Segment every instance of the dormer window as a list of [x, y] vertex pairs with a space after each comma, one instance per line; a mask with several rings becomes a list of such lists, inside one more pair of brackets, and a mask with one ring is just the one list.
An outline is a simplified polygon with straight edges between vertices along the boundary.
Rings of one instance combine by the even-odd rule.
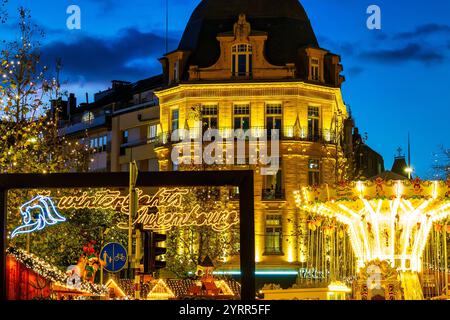
[[178, 82], [179, 78], [179, 61], [176, 61], [173, 66], [173, 80], [174, 82]]
[[315, 58], [311, 58], [310, 61], [310, 68], [311, 80], [316, 81], [320, 81], [320, 64], [319, 59]]
[[232, 47], [232, 77], [243, 77], [252, 75], [252, 46], [248, 44], [237, 44]]

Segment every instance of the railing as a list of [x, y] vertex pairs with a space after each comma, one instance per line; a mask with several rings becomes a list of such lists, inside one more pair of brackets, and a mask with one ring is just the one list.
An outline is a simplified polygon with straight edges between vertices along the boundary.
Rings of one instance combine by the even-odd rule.
[[159, 133], [155, 139], [154, 144], [155, 147], [161, 147], [172, 144], [171, 143], [171, 133]]
[[[251, 137], [256, 137], [261, 139], [265, 137], [268, 139], [275, 138], [277, 135], [280, 140], [286, 140], [301, 141], [323, 143], [336, 144], [336, 136], [334, 131], [325, 129], [312, 132], [310, 132], [306, 129], [296, 128], [298, 127], [285, 127], [276, 135], [272, 134], [272, 130], [262, 127], [252, 127], [249, 129], [242, 129], [238, 131], [232, 128], [223, 128], [218, 129], [219, 134], [222, 139], [243, 139], [247, 140]], [[172, 144], [171, 140], [172, 136], [170, 132], [168, 132], [159, 134], [155, 141], [155, 146], [163, 146]], [[184, 133], [183, 130], [180, 130], [179, 137], [175, 137], [173, 143], [181, 142], [188, 133]], [[197, 132], [190, 130], [189, 133], [191, 140], [204, 132], [201, 130]]]
[[266, 201], [271, 200], [285, 200], [285, 193], [283, 189], [279, 189], [277, 188], [273, 189], [269, 188], [264, 188], [262, 191], [262, 200]]
[[99, 115], [89, 122], [84, 122], [80, 120], [79, 122], [72, 123], [68, 122], [67, 125], [63, 126], [59, 129], [59, 133], [61, 134], [65, 134], [65, 135], [74, 133], [86, 130], [92, 128], [104, 125], [106, 125], [106, 116], [104, 115]]
[[120, 145], [120, 155], [125, 155], [125, 151], [128, 147], [129, 148], [137, 147], [153, 143], [157, 144], [156, 143], [157, 138], [146, 138], [142, 139], [139, 139], [128, 142]]
[[158, 101], [151, 100], [149, 101], [143, 101], [139, 103], [130, 102], [124, 103], [118, 103], [115, 105], [115, 109], [114, 114], [116, 115], [128, 112], [131, 109], [135, 109], [147, 107], [154, 107], [159, 105]]
[[281, 139], [286, 140], [304, 141], [313, 142], [329, 143], [333, 144], [336, 143], [335, 132], [331, 130], [326, 129], [318, 130], [314, 132], [309, 131], [307, 128], [300, 128], [293, 126], [289, 127], [283, 127]]

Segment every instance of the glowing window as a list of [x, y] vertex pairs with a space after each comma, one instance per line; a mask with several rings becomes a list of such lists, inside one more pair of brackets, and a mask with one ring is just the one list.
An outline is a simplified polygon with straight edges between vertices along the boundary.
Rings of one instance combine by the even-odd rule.
[[248, 44], [240, 44], [232, 46], [232, 76], [252, 76], [252, 46]]
[[94, 114], [92, 112], [88, 111], [89, 112], [85, 112], [82, 117], [82, 122], [86, 124], [92, 124], [94, 120]]

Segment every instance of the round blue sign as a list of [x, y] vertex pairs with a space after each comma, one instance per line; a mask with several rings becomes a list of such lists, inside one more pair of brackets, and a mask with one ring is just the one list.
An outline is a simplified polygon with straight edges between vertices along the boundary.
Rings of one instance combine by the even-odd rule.
[[127, 262], [127, 251], [124, 246], [119, 243], [108, 243], [101, 249], [100, 254], [100, 259], [105, 261], [104, 269], [109, 272], [117, 272], [123, 269]]

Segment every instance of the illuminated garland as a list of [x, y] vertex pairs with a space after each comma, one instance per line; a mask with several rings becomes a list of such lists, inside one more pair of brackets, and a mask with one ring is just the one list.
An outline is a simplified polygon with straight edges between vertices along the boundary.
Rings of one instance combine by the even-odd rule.
[[67, 285], [68, 275], [63, 272], [56, 267], [49, 264], [38, 257], [32, 254], [20, 249], [9, 247], [6, 251], [6, 253], [12, 255], [18, 261], [24, 265], [24, 266], [40, 275], [41, 276], [51, 281], [57, 285], [65, 288], [95, 295], [107, 295], [109, 291], [107, 287], [102, 285], [93, 284], [89, 282], [82, 281], [79, 285], [75, 286], [71, 286]]
[[[224, 232], [239, 224], [239, 214], [237, 210], [229, 210], [219, 206], [206, 210], [199, 204], [192, 205], [186, 204], [186, 196], [190, 190], [177, 188], [172, 189], [160, 188], [156, 194], [152, 195], [144, 194], [143, 190], [137, 189], [139, 207], [133, 225], [141, 224], [145, 230], [153, 230], [168, 231], [174, 228], [210, 226], [215, 232]], [[46, 226], [65, 221], [64, 217], [59, 214], [57, 210], [79, 209], [115, 210], [127, 215], [129, 214], [129, 195], [121, 195], [120, 191], [102, 190], [91, 194], [84, 192], [80, 195], [74, 195], [64, 196], [58, 199], [52, 199], [48, 191], [35, 197], [21, 206], [20, 211], [23, 218], [23, 224], [15, 229], [10, 238], [22, 233], [29, 233], [37, 230], [41, 230]], [[30, 210], [40, 209], [40, 215], [38, 221], [32, 221]], [[117, 224], [119, 229], [129, 229], [128, 222]], [[207, 193], [207, 197], [212, 196]]]

